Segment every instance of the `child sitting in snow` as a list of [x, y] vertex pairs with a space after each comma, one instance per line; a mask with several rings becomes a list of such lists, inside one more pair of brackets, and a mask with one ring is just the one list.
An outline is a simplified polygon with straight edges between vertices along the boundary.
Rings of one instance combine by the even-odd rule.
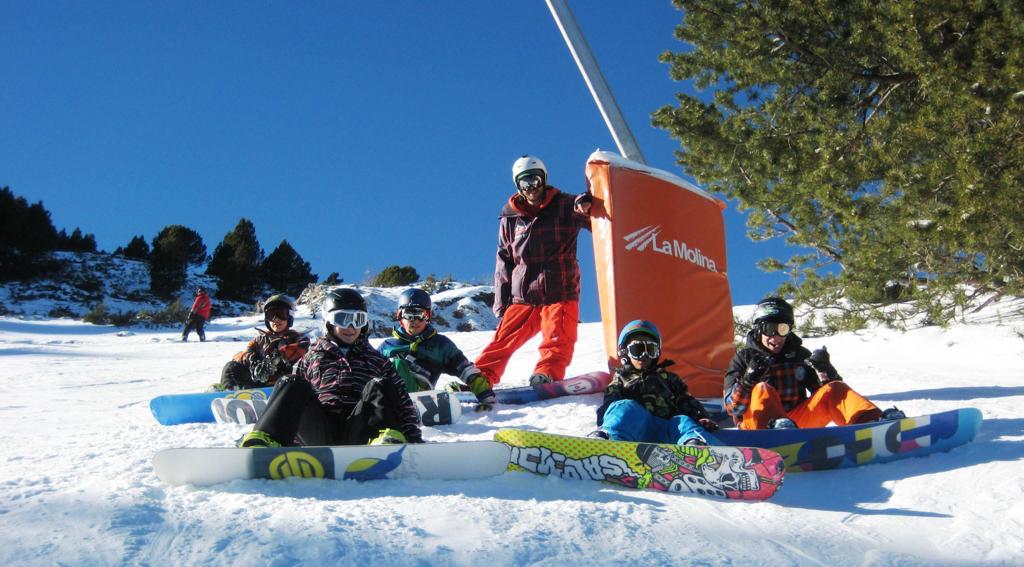
[[675, 374], [666, 369], [674, 363], [670, 360], [660, 361], [661, 337], [655, 325], [647, 320], [634, 320], [621, 330], [618, 342], [618, 352], [622, 365], [615, 369], [613, 380], [605, 391], [603, 403], [597, 411], [597, 423], [600, 428], [588, 436], [597, 438], [641, 442], [707, 445], [715, 442], [706, 432], [719, 428], [699, 401], [690, 395], [684, 382]]
[[432, 302], [429, 294], [419, 288], [409, 288], [401, 294], [396, 315], [399, 321], [399, 327], [393, 330], [392, 337], [385, 339], [377, 349], [394, 364], [397, 373], [405, 380], [407, 391], [412, 392], [433, 389], [442, 373], [446, 373], [458, 378], [461, 383], [453, 386], [460, 389], [464, 388], [474, 393], [478, 401], [475, 411], [487, 411], [493, 408], [496, 402], [494, 393], [489, 382], [450, 339], [438, 333], [430, 323], [432, 312]]

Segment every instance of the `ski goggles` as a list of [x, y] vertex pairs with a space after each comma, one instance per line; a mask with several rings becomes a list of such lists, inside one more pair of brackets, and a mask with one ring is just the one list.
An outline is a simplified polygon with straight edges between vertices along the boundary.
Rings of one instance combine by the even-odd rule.
[[284, 320], [286, 321], [289, 319], [290, 311], [287, 307], [277, 306], [272, 306], [265, 309], [265, 320], [270, 321], [276, 319]]
[[326, 322], [332, 325], [343, 328], [347, 327], [354, 328], [361, 328], [366, 326], [368, 322], [368, 316], [367, 311], [342, 309], [330, 312], [326, 314]]
[[786, 323], [761, 322], [758, 326], [758, 330], [762, 335], [769, 336], [777, 336], [786, 337], [792, 330], [791, 324]]
[[527, 191], [540, 188], [543, 184], [543, 176], [536, 174], [528, 174], [520, 177], [517, 181], [517, 186], [520, 191]]
[[400, 310], [400, 318], [409, 321], [426, 321], [429, 317], [429, 311], [422, 308], [407, 307]]
[[660, 355], [660, 347], [658, 343], [653, 341], [633, 341], [628, 344], [626, 348], [628, 354], [630, 358], [639, 359], [647, 358], [654, 359]]

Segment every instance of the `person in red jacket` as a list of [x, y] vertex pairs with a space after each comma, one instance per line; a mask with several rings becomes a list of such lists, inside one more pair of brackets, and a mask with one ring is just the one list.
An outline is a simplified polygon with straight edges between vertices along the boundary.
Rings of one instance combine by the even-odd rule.
[[205, 333], [204, 328], [205, 322], [209, 319], [212, 305], [211, 301], [204, 288], [200, 287], [196, 290], [195, 299], [191, 308], [182, 333], [181, 342], [187, 342], [189, 333], [194, 329], [197, 333], [201, 342], [205, 341]]
[[514, 162], [512, 172], [517, 192], [508, 200], [500, 215], [494, 284], [495, 295], [493, 309], [500, 322], [494, 336], [475, 361], [476, 366], [493, 386], [499, 382], [512, 354], [540, 331], [542, 335], [539, 360], [529, 381], [531, 385], [563, 380], [574, 351], [579, 315], [580, 276], [576, 253], [579, 230], [590, 229], [589, 217], [592, 198], [588, 192], [577, 196], [564, 193], [547, 184], [547, 170], [540, 158], [523, 156]]

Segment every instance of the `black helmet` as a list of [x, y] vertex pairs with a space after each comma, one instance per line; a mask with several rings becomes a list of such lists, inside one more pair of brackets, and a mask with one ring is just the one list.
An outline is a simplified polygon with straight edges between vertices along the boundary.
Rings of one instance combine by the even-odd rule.
[[367, 311], [367, 306], [366, 301], [359, 292], [351, 288], [337, 288], [332, 290], [327, 294], [321, 307], [321, 312], [327, 312], [339, 310], [356, 310]]
[[794, 311], [792, 305], [780, 298], [776, 297], [769, 297], [757, 303], [755, 308], [753, 322], [755, 325], [762, 322], [781, 323], [786, 323], [792, 326], [795, 322], [794, 317]]
[[398, 308], [400, 310], [406, 307], [415, 307], [424, 309], [428, 311], [432, 309], [432, 302], [429, 294], [423, 290], [418, 288], [411, 288], [402, 292], [399, 299]]
[[294, 301], [288, 296], [284, 294], [275, 294], [268, 298], [265, 302], [263, 307], [263, 311], [265, 319], [265, 325], [270, 329], [269, 319], [266, 314], [272, 307], [283, 308], [287, 309], [287, 317], [288, 327], [291, 328], [294, 323], [294, 316], [296, 307]]
[[[326, 296], [321, 306], [321, 314], [329, 333], [332, 322], [345, 326], [351, 324], [358, 328], [366, 327], [369, 321], [366, 301], [359, 292], [351, 288], [337, 288], [330, 291]], [[357, 317], [350, 314], [334, 313], [340, 311], [359, 312]]]

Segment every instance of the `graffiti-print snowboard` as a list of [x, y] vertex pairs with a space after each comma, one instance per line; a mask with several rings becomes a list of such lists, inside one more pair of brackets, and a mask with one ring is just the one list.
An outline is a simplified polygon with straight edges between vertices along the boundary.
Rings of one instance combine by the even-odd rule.
[[630, 488], [696, 495], [724, 499], [763, 500], [771, 497], [782, 484], [785, 472], [782, 456], [770, 450], [745, 447], [692, 446], [600, 440], [513, 429], [500, 429], [494, 439], [511, 447], [510, 470], [523, 471], [569, 479], [602, 481]]

